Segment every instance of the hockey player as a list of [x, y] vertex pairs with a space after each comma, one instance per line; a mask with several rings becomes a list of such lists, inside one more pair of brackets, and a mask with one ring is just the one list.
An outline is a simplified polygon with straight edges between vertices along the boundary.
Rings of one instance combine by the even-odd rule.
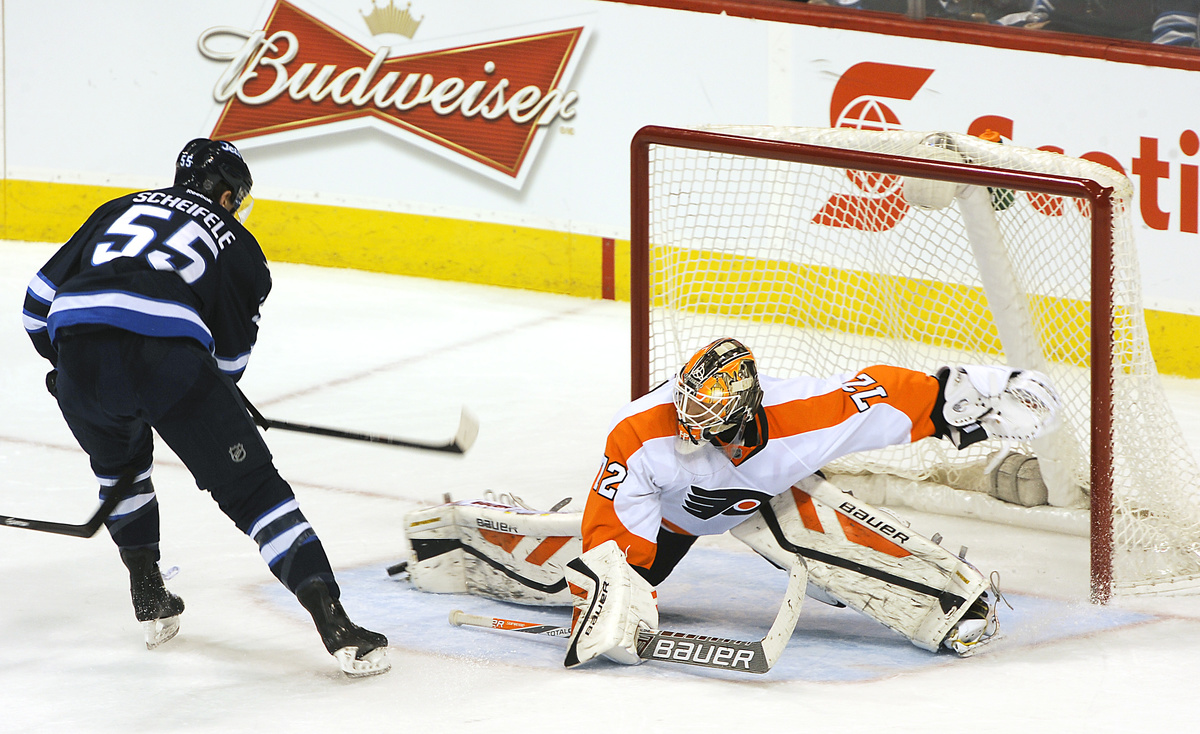
[[151, 478], [154, 428], [234, 524], [254, 540], [273, 574], [289, 589], [312, 616], [325, 646], [349, 676], [370, 675], [387, 671], [386, 636], [352, 624], [339, 601], [340, 591], [322, 544], [301, 511], [289, 484], [281, 477], [234, 384], [243, 373], [256, 340], [260, 307], [272, 287], [268, 266], [258, 242], [234, 214], [248, 199], [253, 179], [237, 148], [226, 141], [191, 140], [177, 158], [174, 187], [126, 195], [102, 205], [32, 279], [24, 303], [24, 323], [37, 351], [54, 365], [46, 381], [76, 439], [89, 457], [104, 497], [120, 476], [133, 473], [136, 482], [105, 524], [129, 572], [133, 608], [145, 631], [147, 647], [153, 649], [177, 634], [184, 601], [166, 589], [159, 569], [159, 508]]
[[808, 566], [809, 596], [858, 609], [931, 651], [943, 646], [969, 655], [996, 633], [994, 602], [988, 604], [988, 583], [977, 569], [883, 513], [836, 489], [818, 474], [823, 465], [849, 453], [939, 437], [962, 447], [990, 437], [1024, 440], [1039, 434], [1051, 423], [1059, 401], [1047, 378], [1040, 373], [985, 366], [947, 367], [932, 375], [880, 364], [841, 377], [777, 379], [758, 373], [752, 352], [735, 339], [717, 339], [690, 358], [676, 377], [636, 400], [617, 415], [608, 437], [603, 464], [588, 496], [582, 519], [582, 555], [565, 568], [575, 607], [568, 667], [602, 655], [619, 662], [638, 663], [637, 628], [657, 628], [656, 586], [668, 576], [699, 536], [730, 531], [776, 565], [786, 567], [799, 555]]

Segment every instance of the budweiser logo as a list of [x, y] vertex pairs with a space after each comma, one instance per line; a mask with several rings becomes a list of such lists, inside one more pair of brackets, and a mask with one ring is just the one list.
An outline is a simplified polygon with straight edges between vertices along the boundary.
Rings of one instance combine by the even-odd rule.
[[239, 141], [292, 139], [359, 127], [374, 127], [396, 135], [518, 189], [548, 125], [556, 121], [574, 118], [579, 93], [564, 88], [588, 33], [585, 25], [531, 30], [528, 34], [393, 56], [390, 46], [371, 51], [323, 21], [284, 0], [278, 0], [260, 31], [217, 26], [204, 31], [198, 42], [201, 54], [227, 64], [214, 88], [214, 98], [225, 105], [210, 137]]

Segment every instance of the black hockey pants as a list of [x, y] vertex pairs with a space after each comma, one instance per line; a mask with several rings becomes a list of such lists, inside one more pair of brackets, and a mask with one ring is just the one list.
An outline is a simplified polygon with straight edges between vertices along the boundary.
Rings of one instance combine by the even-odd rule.
[[201, 489], [207, 490], [236, 526], [255, 540], [273, 573], [293, 592], [309, 578], [325, 579], [335, 599], [339, 596], [329, 561], [315, 533], [300, 511], [291, 488], [276, 470], [265, 442], [246, 410], [232, 379], [219, 371], [214, 358], [195, 341], [181, 338], [152, 338], [117, 329], [73, 328], [58, 334], [58, 402], [67, 424], [88, 456], [104, 492], [125, 470], [139, 472], [132, 495], [121, 502], [106, 526], [120, 548], [151, 547], [157, 552], [159, 537], [158, 504], [149, 478], [153, 455], [152, 426], [186, 466]]

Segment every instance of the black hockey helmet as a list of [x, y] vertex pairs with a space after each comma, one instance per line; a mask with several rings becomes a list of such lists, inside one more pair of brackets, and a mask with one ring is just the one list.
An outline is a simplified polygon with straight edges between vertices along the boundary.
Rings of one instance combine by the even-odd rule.
[[[221, 140], [209, 141], [201, 140], [190, 153], [191, 166], [183, 169], [185, 175], [176, 184], [186, 186], [200, 192], [216, 201], [226, 189], [233, 194], [233, 210], [237, 211], [250, 192], [253, 182], [249, 169], [236, 147], [230, 142]], [[188, 152], [186, 146], [180, 157], [181, 161]], [[177, 165], [177, 175], [181, 171]]]
[[188, 142], [180, 152], [176, 159], [175, 170], [174, 185], [184, 185], [191, 174], [191, 170], [193, 166], [195, 158], [195, 153], [201, 145], [213, 142], [207, 138], [197, 138]]

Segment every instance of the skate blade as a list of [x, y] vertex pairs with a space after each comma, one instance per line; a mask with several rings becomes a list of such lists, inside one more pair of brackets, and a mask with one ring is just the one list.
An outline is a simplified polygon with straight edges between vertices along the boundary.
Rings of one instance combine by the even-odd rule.
[[344, 647], [333, 653], [346, 677], [357, 678], [379, 675], [391, 669], [391, 664], [387, 657], [386, 648], [377, 648], [368, 653], [360, 659], [356, 657], [357, 647]]
[[175, 637], [179, 630], [180, 624], [180, 615], [142, 622], [147, 650], [152, 650]]

